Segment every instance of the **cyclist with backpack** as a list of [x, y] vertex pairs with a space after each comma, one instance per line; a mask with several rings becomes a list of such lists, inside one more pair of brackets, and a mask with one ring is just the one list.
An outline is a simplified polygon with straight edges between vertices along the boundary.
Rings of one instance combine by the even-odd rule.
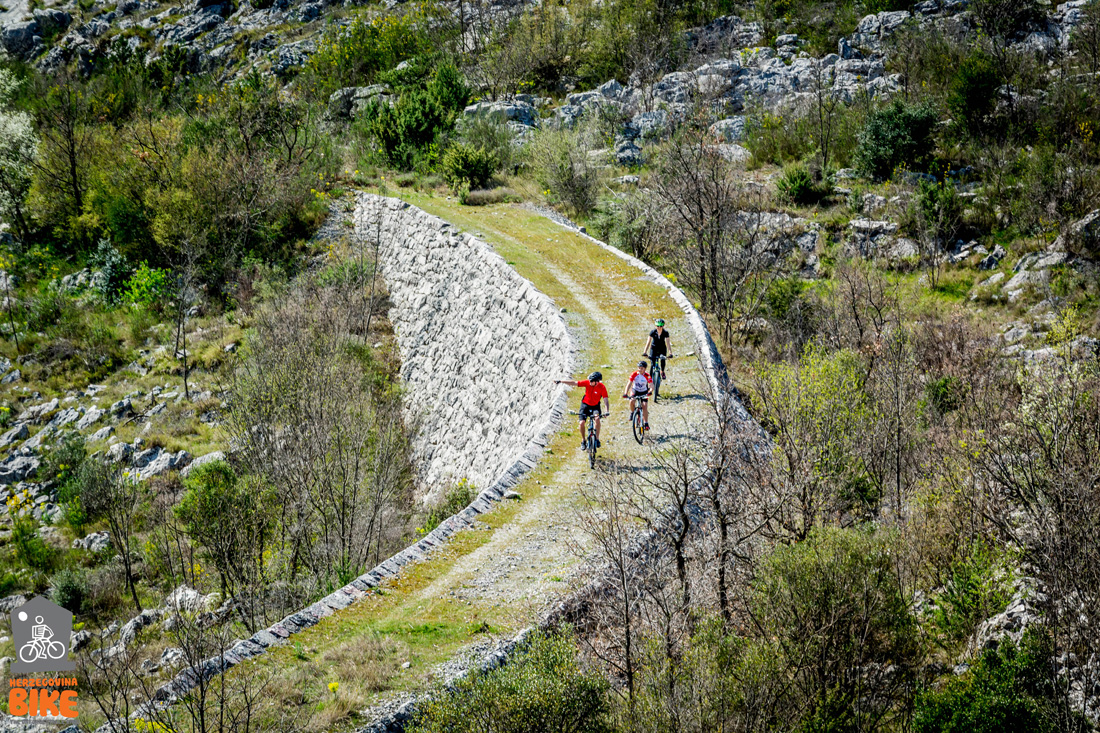
[[[597, 449], [601, 444], [599, 438], [601, 426], [601, 416], [609, 416], [609, 394], [602, 380], [602, 374], [596, 370], [585, 380], [574, 381], [570, 380], [555, 380], [555, 384], [564, 384], [568, 386], [584, 387], [585, 391], [579, 411], [579, 429], [582, 437], [581, 450], [587, 449], [587, 441], [585, 431], [585, 422], [590, 415], [594, 417], [595, 423], [595, 436]], [[603, 415], [601, 415], [600, 403], [602, 398], [603, 405]]]

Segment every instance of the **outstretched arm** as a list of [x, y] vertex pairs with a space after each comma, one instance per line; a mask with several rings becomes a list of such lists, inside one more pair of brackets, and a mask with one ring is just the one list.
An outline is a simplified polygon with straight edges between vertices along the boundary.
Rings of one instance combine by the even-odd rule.
[[572, 380], [555, 380], [555, 384], [563, 384], [568, 386], [573, 387], [577, 386], [577, 382]]

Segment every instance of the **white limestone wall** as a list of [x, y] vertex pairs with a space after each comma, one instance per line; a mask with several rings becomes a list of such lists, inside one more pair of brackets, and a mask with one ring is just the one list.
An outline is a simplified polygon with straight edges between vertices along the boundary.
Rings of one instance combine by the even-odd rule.
[[357, 236], [366, 244], [381, 236], [380, 270], [393, 300], [389, 316], [394, 325], [402, 362], [401, 377], [407, 392], [405, 404], [411, 423], [420, 427], [414, 445], [422, 499], [429, 501], [441, 495], [454, 482], [465, 477], [481, 491], [493, 485], [520, 460], [540, 437], [544, 446], [552, 416], [560, 419], [564, 388], [554, 387], [553, 380], [569, 374], [576, 349], [557, 306], [511, 268], [488, 244], [444, 221], [400, 200], [360, 193], [354, 217]]

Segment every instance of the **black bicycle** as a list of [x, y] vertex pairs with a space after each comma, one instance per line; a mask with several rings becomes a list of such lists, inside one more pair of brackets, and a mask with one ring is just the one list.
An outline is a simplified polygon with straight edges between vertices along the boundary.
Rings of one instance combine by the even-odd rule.
[[[597, 448], [597, 441], [595, 429], [596, 425], [596, 415], [590, 413], [586, 420], [586, 449], [589, 458], [590, 468], [594, 469], [595, 465]], [[606, 414], [601, 417], [607, 417]]]
[[[671, 356], [661, 355], [654, 357], [647, 355], [643, 355], [650, 360], [650, 376], [654, 384], [653, 393], [654, 402], [656, 403], [659, 395], [659, 390], [662, 380], [661, 376], [664, 370], [667, 359], [672, 358]], [[660, 365], [657, 364], [660, 359]]]
[[634, 438], [639, 444], [643, 444], [646, 431], [643, 413], [643, 405], [648, 399], [648, 395], [643, 396], [625, 397], [623, 398], [634, 400], [634, 407], [631, 413], [631, 421]]

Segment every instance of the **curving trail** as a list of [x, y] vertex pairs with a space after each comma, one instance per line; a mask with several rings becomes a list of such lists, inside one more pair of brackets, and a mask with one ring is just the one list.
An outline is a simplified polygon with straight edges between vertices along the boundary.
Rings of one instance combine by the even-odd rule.
[[[575, 415], [569, 414], [538, 464], [516, 488], [522, 499], [505, 501], [420, 563], [406, 567], [378, 591], [293, 636], [294, 647], [273, 647], [264, 655], [238, 665], [230, 674], [272, 673], [275, 677], [272, 704], [288, 710], [306, 700], [322, 704], [330, 696], [323, 673], [306, 680], [297, 668], [304, 656], [319, 659], [371, 639], [384, 641], [392, 658], [378, 662], [381, 671], [367, 704], [430, 687], [441, 673], [438, 665], [485, 638], [513, 633], [536, 620], [548, 603], [572, 590], [583, 547], [572, 516], [579, 503], [578, 486], [594, 478], [580, 449]], [[630, 433], [627, 402], [619, 398], [627, 377], [636, 365], [655, 316], [665, 317], [672, 335], [675, 355], [696, 351], [684, 314], [667, 292], [639, 270], [583, 236], [519, 206], [464, 207], [440, 197], [403, 192], [401, 198], [487, 241], [508, 263], [559, 306], [578, 348], [575, 379], [597, 368], [604, 373], [611, 396], [611, 417], [605, 420], [600, 460], [644, 466], [649, 448], [638, 446]], [[663, 393], [668, 397], [649, 409], [653, 443], [668, 446], [706, 428], [714, 414], [707, 400], [706, 376], [695, 356], [671, 361]], [[569, 396], [569, 410], [577, 410], [582, 390], [574, 389]], [[294, 688], [294, 695], [282, 695], [284, 688]], [[347, 721], [335, 729], [352, 727]]]

